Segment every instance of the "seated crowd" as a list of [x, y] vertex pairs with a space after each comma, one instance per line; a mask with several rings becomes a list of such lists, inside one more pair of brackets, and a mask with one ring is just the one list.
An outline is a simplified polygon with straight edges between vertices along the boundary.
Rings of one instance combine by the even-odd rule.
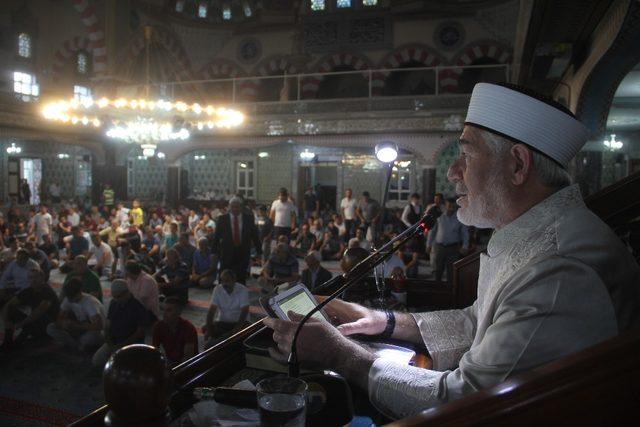
[[[61, 346], [91, 353], [94, 366], [102, 367], [114, 350], [127, 344], [149, 341], [164, 351], [172, 365], [178, 364], [199, 352], [196, 327], [180, 315], [189, 300], [189, 288], [212, 289], [206, 324], [200, 325], [207, 347], [247, 325], [249, 318], [249, 292], [245, 284], [250, 265], [262, 267], [257, 283], [264, 293], [283, 283], [300, 280], [312, 290], [333, 276], [321, 263], [328, 260], [340, 261], [347, 248], [362, 248], [366, 253], [404, 230], [422, 214], [417, 193], [411, 196], [410, 204], [403, 210], [385, 210], [365, 192], [359, 202], [352, 198], [348, 189], [338, 212], [321, 208], [312, 189], [305, 193], [303, 217], [298, 216], [295, 204], [284, 187], [271, 206], [252, 206], [237, 195], [226, 206], [168, 209], [161, 206], [143, 206], [135, 199], [129, 209], [125, 204], [92, 206], [85, 210], [73, 205], [56, 204], [51, 210], [43, 204], [36, 210], [14, 206], [0, 215], [0, 307], [5, 330], [1, 350], [12, 350], [24, 340], [51, 337]], [[454, 259], [458, 249], [468, 250], [469, 234], [451, 221], [438, 225], [442, 229], [426, 238], [417, 238], [387, 261], [387, 273], [400, 272], [409, 277], [418, 277], [418, 262], [433, 250]], [[64, 275], [58, 295], [50, 283], [51, 272], [57, 269]], [[105, 307], [101, 279], [110, 281], [110, 303]], [[446, 215], [452, 204], [443, 205], [441, 199], [432, 204]], [[439, 260], [437, 275], [439, 281], [445, 268]], [[306, 268], [300, 273], [298, 257], [304, 260]], [[463, 236], [456, 241], [450, 237], [453, 231]]]

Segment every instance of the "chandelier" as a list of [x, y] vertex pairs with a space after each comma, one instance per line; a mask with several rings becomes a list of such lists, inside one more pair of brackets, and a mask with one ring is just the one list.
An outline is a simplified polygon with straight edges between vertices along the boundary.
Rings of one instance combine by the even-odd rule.
[[615, 139], [616, 135], [615, 134], [611, 134], [609, 140], [607, 139], [606, 138], [603, 142], [604, 146], [608, 148], [609, 150], [614, 151], [621, 149], [623, 146], [623, 142]]
[[95, 100], [90, 97], [73, 98], [68, 100], [58, 100], [47, 103], [42, 108], [43, 117], [47, 120], [67, 125], [91, 127], [103, 129], [106, 136], [112, 139], [140, 145], [145, 157], [153, 157], [158, 143], [188, 140], [192, 134], [209, 132], [214, 129], [231, 129], [244, 123], [244, 115], [239, 111], [225, 107], [159, 99], [149, 99], [150, 87], [150, 53], [153, 28], [144, 26], [144, 35], [146, 47], [146, 99], [109, 98], [103, 97]]
[[45, 104], [41, 112], [45, 119], [59, 123], [80, 126], [92, 126], [96, 128], [104, 128], [107, 137], [130, 143], [153, 146], [152, 152], [147, 146], [147, 153], [153, 153], [158, 143], [185, 140], [189, 138], [194, 131], [202, 132], [206, 129], [229, 129], [238, 126], [244, 122], [244, 115], [237, 110], [209, 105], [203, 106], [197, 103], [189, 104], [181, 101], [175, 102], [163, 100], [130, 99], [120, 98], [116, 99], [102, 98], [96, 101], [89, 98], [83, 100], [71, 99], [67, 101], [56, 101]]

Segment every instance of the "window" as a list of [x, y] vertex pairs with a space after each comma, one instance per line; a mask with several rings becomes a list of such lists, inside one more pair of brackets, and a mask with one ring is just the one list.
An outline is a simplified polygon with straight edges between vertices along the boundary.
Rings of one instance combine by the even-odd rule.
[[29, 100], [24, 98], [25, 97], [39, 97], [39, 85], [37, 84], [36, 77], [30, 74], [16, 71], [14, 74], [14, 92], [24, 96], [23, 100]]
[[222, 11], [223, 20], [231, 20], [232, 16], [231, 9], [229, 5], [225, 5], [227, 6], [224, 6], [223, 13]]
[[207, 16], [207, 6], [205, 3], [201, 3], [199, 4], [198, 13], [198, 17], [201, 18], [206, 18]]
[[314, 11], [321, 11], [325, 10], [325, 0], [311, 0], [311, 9]]
[[177, 0], [176, 3], [175, 8], [176, 12], [180, 12], [179, 13], [183, 12], [184, 8], [185, 0]]
[[30, 58], [32, 53], [32, 49], [31, 38], [28, 34], [24, 33], [20, 33], [18, 37], [18, 55], [25, 58]]
[[363, 5], [366, 6], [376, 6], [377, 4], [377, 0], [363, 0]]
[[389, 190], [389, 200], [408, 200], [411, 193], [411, 175], [410, 162], [399, 161], [393, 167]]
[[80, 74], [85, 74], [87, 73], [88, 63], [88, 58], [86, 53], [85, 53], [80, 52], [77, 56], [77, 72]]
[[347, 8], [351, 7], [351, 0], [337, 0], [336, 5], [339, 8]]
[[243, 6], [243, 10], [246, 18], [247, 17], [248, 18], [252, 16], [252, 10], [250, 4], [247, 2], [245, 2]]
[[74, 85], [74, 98], [82, 103], [86, 101], [91, 101], [92, 99], [92, 92], [90, 88], [78, 85]]
[[237, 193], [240, 193], [243, 197], [248, 198], [255, 198], [255, 190], [254, 177], [255, 173], [254, 168], [254, 161], [236, 161], [236, 185]]

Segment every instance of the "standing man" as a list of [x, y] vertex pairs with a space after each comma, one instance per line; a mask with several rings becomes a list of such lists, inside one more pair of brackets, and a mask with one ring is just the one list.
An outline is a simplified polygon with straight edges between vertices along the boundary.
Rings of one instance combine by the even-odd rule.
[[114, 205], [115, 193], [110, 184], [106, 183], [103, 190], [102, 194], [103, 204], [111, 210], [111, 209]]
[[30, 222], [30, 227], [29, 234], [35, 234], [37, 240], [37, 244], [43, 244], [42, 236], [52, 233], [52, 217], [48, 210], [44, 204], [40, 206], [40, 210], [34, 217], [32, 222]]
[[129, 212], [130, 219], [132, 224], [139, 228], [144, 224], [144, 212], [142, 208], [138, 199], [134, 199], [132, 204], [133, 208]]
[[344, 219], [347, 236], [345, 240], [348, 242], [348, 240], [355, 236], [355, 228], [357, 216], [356, 212], [357, 206], [357, 200], [352, 197], [352, 189], [348, 187], [345, 191], [345, 197], [341, 200], [340, 207], [342, 215]]
[[49, 192], [51, 199], [52, 203], [57, 204], [61, 203], [61, 190], [60, 185], [56, 182], [55, 181], [50, 184], [49, 188]]
[[290, 242], [291, 238], [291, 232], [296, 228], [296, 210], [294, 204], [289, 199], [287, 188], [281, 188], [279, 191], [279, 198], [272, 203], [270, 213], [270, 218], [274, 224], [275, 236], [276, 240], [280, 235], [285, 235]]
[[361, 222], [361, 226], [364, 230], [365, 236], [368, 240], [375, 243], [377, 233], [376, 233], [381, 214], [382, 211], [378, 202], [370, 197], [369, 191], [364, 191], [362, 194], [362, 198], [357, 207], [356, 213]]
[[259, 236], [260, 240], [262, 243], [262, 258], [263, 264], [267, 262], [270, 256], [271, 250], [271, 243], [273, 236], [273, 221], [268, 217], [267, 213], [267, 209], [265, 205], [260, 205], [258, 208], [258, 213], [256, 217], [256, 224], [258, 228]]
[[220, 260], [221, 270], [231, 269], [235, 274], [238, 282], [244, 284], [249, 266], [251, 255], [251, 246], [253, 245], [258, 255], [262, 256], [262, 246], [258, 236], [258, 231], [255, 225], [255, 221], [252, 215], [242, 212], [242, 204], [241, 199], [237, 197], [233, 197], [229, 203], [229, 212], [219, 217], [212, 244], [213, 253], [217, 255]]
[[465, 255], [469, 247], [469, 236], [468, 227], [461, 223], [456, 215], [456, 203], [454, 199], [448, 199], [445, 205], [445, 213], [439, 217], [434, 227], [430, 230], [427, 241], [427, 250], [431, 251], [435, 244], [437, 248], [435, 277], [437, 282], [441, 282], [443, 274], [446, 268], [447, 274], [447, 279], [450, 283], [452, 279], [452, 264], [460, 258], [460, 255]]
[[318, 196], [311, 186], [309, 187], [303, 196], [304, 220], [306, 221], [311, 218], [319, 216], [320, 206], [320, 202]]
[[401, 219], [403, 223], [406, 227], [410, 227], [414, 224], [421, 219], [423, 213], [422, 206], [420, 203], [420, 197], [418, 193], [414, 193], [410, 195], [410, 201], [408, 205], [407, 204], [403, 210]]

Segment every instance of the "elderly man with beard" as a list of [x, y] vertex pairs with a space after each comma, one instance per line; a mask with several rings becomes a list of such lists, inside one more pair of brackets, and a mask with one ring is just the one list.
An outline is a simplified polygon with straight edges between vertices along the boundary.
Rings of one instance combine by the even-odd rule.
[[[589, 347], [640, 325], [639, 296], [640, 269], [617, 236], [585, 206], [577, 186], [571, 184], [565, 168], [589, 137], [586, 128], [564, 107], [517, 87], [480, 83], [474, 88], [463, 132], [459, 142], [459, 156], [449, 168], [448, 175], [460, 196], [458, 218], [466, 225], [495, 229], [485, 254], [481, 254], [477, 301], [465, 309], [415, 313], [398, 313], [378, 311], [337, 300], [326, 306], [327, 315], [337, 318], [337, 328], [323, 321], [311, 321], [303, 327], [299, 340], [298, 357], [303, 363], [330, 368], [367, 391], [372, 402], [380, 411], [392, 418], [404, 417], [501, 382], [512, 376]], [[425, 345], [433, 361], [432, 369], [421, 369], [378, 358], [345, 336], [356, 334], [390, 337]], [[296, 323], [268, 318], [264, 323], [274, 329], [274, 339], [279, 345], [270, 351], [273, 357], [284, 359], [288, 354]]]

